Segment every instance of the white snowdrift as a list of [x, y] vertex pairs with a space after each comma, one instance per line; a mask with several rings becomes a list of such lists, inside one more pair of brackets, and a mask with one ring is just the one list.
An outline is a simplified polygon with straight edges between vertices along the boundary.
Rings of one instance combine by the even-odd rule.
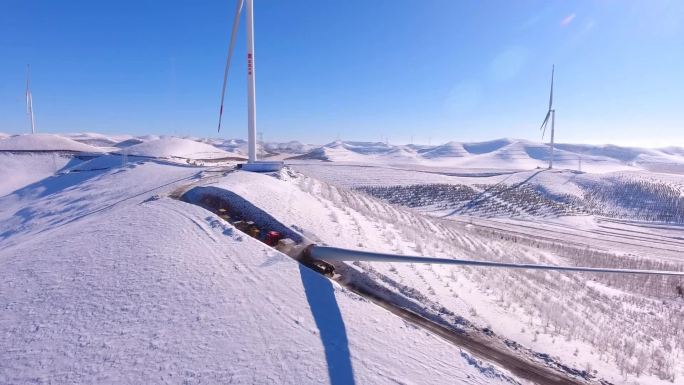
[[74, 140], [57, 135], [51, 134], [23, 134], [9, 137], [0, 141], [0, 151], [56, 151], [75, 152], [96, 153], [103, 152], [103, 150], [93, 146], [78, 142]]
[[161, 137], [163, 138], [149, 140], [126, 148], [126, 154], [131, 155], [158, 158], [173, 158], [196, 159], [215, 159], [236, 157], [240, 159], [239, 155], [222, 150], [208, 144], [202, 143], [187, 139], [183, 139], [175, 137]]

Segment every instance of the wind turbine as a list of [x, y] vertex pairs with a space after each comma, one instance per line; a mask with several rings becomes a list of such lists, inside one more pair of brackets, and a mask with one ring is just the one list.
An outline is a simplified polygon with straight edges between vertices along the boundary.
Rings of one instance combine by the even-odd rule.
[[224, 75], [219, 115], [218, 130], [220, 133], [228, 75], [235, 45], [235, 41], [242, 11], [244, 5], [246, 9], [247, 51], [247, 80], [248, 114], [248, 162], [241, 165], [241, 169], [249, 171], [265, 172], [278, 170], [283, 167], [283, 162], [273, 162], [257, 161], [257, 155], [256, 110], [255, 87], [254, 35], [253, 20], [253, 0], [237, 0], [235, 16], [234, 16], [230, 42]]
[[27, 115], [30, 121], [31, 129], [32, 134], [35, 134], [35, 120], [33, 110], [32, 99], [32, 95], [30, 89], [30, 68], [27, 63], [26, 74], [26, 101]]
[[553, 169], [554, 151], [554, 146], [555, 124], [555, 110], [553, 107], [553, 90], [554, 76], [555, 65], [552, 66], [551, 80], [549, 106], [547, 113], [543, 122], [540, 128], [542, 131], [542, 141], [550, 118], [551, 122], [551, 134], [550, 142], [551, 148], [550, 152], [549, 169]]

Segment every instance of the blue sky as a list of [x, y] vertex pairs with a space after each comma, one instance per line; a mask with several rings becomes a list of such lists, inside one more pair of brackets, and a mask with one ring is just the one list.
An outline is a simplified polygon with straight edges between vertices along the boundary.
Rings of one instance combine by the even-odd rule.
[[[337, 139], [427, 143], [451, 140], [474, 141], [505, 137], [540, 140], [539, 127], [546, 111], [551, 64], [556, 63], [557, 141], [565, 142], [609, 143], [651, 146], [684, 145], [684, 2], [677, 0], [524, 1], [388, 0], [255, 0], [255, 21], [258, 128], [267, 140], [291, 140], [322, 143]], [[39, 132], [82, 132], [215, 136], [221, 82], [235, 0], [134, 0], [100, 1], [2, 0], [0, 10], [0, 132], [17, 133], [28, 130], [24, 106], [24, 65], [31, 63], [34, 104]], [[229, 82], [223, 136], [246, 137], [245, 33], [242, 27]]]

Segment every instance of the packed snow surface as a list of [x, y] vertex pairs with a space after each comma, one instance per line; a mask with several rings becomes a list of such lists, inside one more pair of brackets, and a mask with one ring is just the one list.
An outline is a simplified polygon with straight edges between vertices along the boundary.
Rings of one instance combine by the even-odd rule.
[[[282, 384], [322, 383], [341, 384], [434, 384], [445, 380], [457, 384], [516, 384], [512, 377], [444, 341], [404, 321], [246, 235], [204, 209], [166, 197], [171, 191], [197, 181], [199, 169], [147, 161], [116, 169], [78, 172], [49, 177], [16, 193], [0, 198], [0, 360], [0, 383], [207, 383]], [[266, 192], [290, 193], [288, 184], [260, 175], [241, 173], [235, 182], [255, 187], [275, 182]]]
[[174, 137], [163, 137], [158, 139], [154, 139], [130, 146], [125, 150], [128, 155], [132, 155], [157, 158], [173, 158], [196, 159], [215, 159], [235, 157], [239, 157], [238, 155], [220, 149], [205, 143], [201, 143], [193, 140]]
[[13, 136], [0, 140], [0, 151], [56, 151], [75, 152], [96, 153], [104, 151], [96, 147], [85, 144], [59, 135], [49, 134], [23, 134]]

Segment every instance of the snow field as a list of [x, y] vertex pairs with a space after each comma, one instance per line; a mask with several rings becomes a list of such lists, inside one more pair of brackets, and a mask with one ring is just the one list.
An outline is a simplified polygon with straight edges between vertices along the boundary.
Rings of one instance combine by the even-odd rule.
[[[682, 376], [682, 367], [678, 359], [682, 354], [681, 319], [683, 304], [676, 299], [672, 279], [608, 276], [497, 270], [394, 264], [374, 264], [358, 264], [363, 270], [366, 265], [417, 291], [423, 296], [481, 325], [489, 326], [495, 331], [538, 351], [549, 353], [578, 368], [594, 370], [602, 377], [618, 383], [628, 380], [646, 383], [667, 383]], [[555, 244], [523, 242], [516, 238], [481, 235], [462, 224], [428, 218], [384, 204], [372, 198], [301, 176], [284, 176], [310, 195], [309, 199], [301, 198], [269, 203], [267, 198], [272, 192], [255, 192], [240, 188], [240, 194], [261, 206], [268, 207], [268, 212], [297, 224], [327, 244], [343, 247], [356, 247], [374, 251], [419, 254], [441, 257], [477, 258], [514, 262], [534, 262], [596, 266], [612, 263], [623, 266], [631, 260], [590, 249], [564, 248], [560, 240]], [[665, 265], [638, 258], [633, 265], [652, 268], [681, 269], [681, 265]], [[619, 296], [605, 294], [613, 289], [625, 293]], [[326, 224], [330, 212], [337, 219]], [[597, 280], [601, 285], [589, 284]]]
[[192, 140], [173, 137], [163, 137], [158, 139], [154, 139], [130, 146], [121, 151], [129, 155], [156, 158], [171, 158], [194, 159], [215, 159], [235, 157], [240, 158], [237, 154], [232, 153], [222, 150], [210, 145]]
[[[320, 383], [346, 384], [435, 383], [445, 379], [458, 384], [507, 384], [519, 382], [438, 338], [411, 325], [303, 267], [291, 259], [242, 234], [204, 209], [162, 196], [197, 179], [198, 169], [150, 162], [120, 168], [54, 176], [0, 199], [0, 304], [0, 363], [0, 383], [248, 383], [281, 384]], [[238, 172], [240, 180], [226, 180], [253, 191], [269, 177]], [[290, 201], [295, 207], [298, 196], [296, 187]]]
[[[108, 169], [93, 166], [73, 174], [55, 175], [51, 158], [17, 158], [15, 154], [2, 154], [18, 176], [26, 175], [30, 163], [46, 170], [30, 180], [16, 182], [0, 200], [0, 269], [7, 281], [0, 291], [11, 294], [0, 307], [10, 309], [0, 320], [0, 346], [12, 346], [6, 353], [16, 381], [0, 378], [0, 382], [20, 382], [25, 379], [47, 382], [172, 382], [181, 378], [189, 383], [234, 378], [234, 382], [292, 383], [297, 376], [316, 382], [343, 383], [352, 371], [358, 383], [380, 383], [403, 379], [429, 384], [439, 377], [424, 377], [425, 370], [459, 379], [460, 383], [492, 383], [483, 373], [508, 381], [499, 369], [485, 370], [440, 340], [416, 345], [423, 333], [412, 334], [385, 319], [387, 312], [377, 313], [375, 323], [366, 320], [367, 307], [351, 308], [345, 302], [365, 302], [328, 281], [305, 279], [297, 264], [258, 244], [242, 247], [253, 240], [231, 232], [231, 227], [207, 213], [172, 200], [151, 198], [197, 180], [201, 169], [149, 162]], [[297, 169], [314, 178], [290, 171], [274, 177], [235, 171], [215, 185], [236, 192], [281, 221], [320, 242], [334, 246], [442, 257], [476, 258], [506, 261], [671, 269], [681, 267], [674, 256], [669, 263], [589, 244], [581, 248], [560, 239], [534, 239], [545, 226], [536, 212], [520, 218], [534, 221], [541, 228], [522, 235], [508, 232], [516, 223], [451, 221], [428, 217], [345, 188], [365, 183], [373, 186], [431, 184], [468, 185], [480, 194], [490, 185], [520, 183], [535, 174], [529, 182], [544, 187], [549, 197], [564, 193], [580, 199], [591, 186], [634, 186], [629, 195], [637, 198], [644, 191], [663, 203], [682, 195], [684, 184], [678, 176], [638, 172], [591, 174], [488, 171], [455, 177], [453, 171], [428, 168], [297, 163]], [[428, 266], [374, 263], [355, 266], [395, 292], [432, 312], [441, 307], [536, 351], [545, 352], [574, 367], [592, 371], [615, 383], [666, 384], [683, 379], [683, 305], [672, 292], [672, 280]], [[216, 298], [227, 290], [243, 293], [229, 279], [249, 289], [269, 293], [276, 303], [294, 303], [293, 309], [302, 309], [295, 319], [319, 338], [305, 339], [300, 349], [292, 350], [282, 338], [255, 343], [256, 335], [232, 344], [229, 337], [219, 336], [220, 347], [208, 342], [198, 350], [187, 339], [210, 341], [226, 320], [243, 325], [268, 325], [272, 315], [244, 320], [226, 314], [236, 309], [254, 312], [272, 302], [243, 303], [245, 298]], [[634, 198], [614, 199], [620, 189], [606, 190], [596, 208], [622, 218], [654, 218], [652, 209], [631, 209]], [[639, 223], [598, 222], [588, 217], [554, 217], [549, 213], [548, 221], [601, 230], [633, 237]], [[205, 296], [208, 302], [224, 303], [226, 308], [208, 306], [214, 329], [204, 323], [175, 339], [174, 331], [198, 320], [195, 312], [185, 319], [177, 309], [192, 306], [197, 296]], [[644, 249], [657, 236], [661, 247], [677, 247], [671, 239], [681, 235], [676, 226], [659, 225], [641, 236]], [[335, 297], [340, 316], [327, 320], [316, 309], [322, 301], [306, 294], [308, 285]], [[213, 292], [197, 287], [206, 274], [227, 270], [223, 252], [235, 256], [240, 274], [211, 275]], [[249, 352], [229, 371], [203, 353], [238, 357], [232, 349]], [[150, 348], [138, 346], [124, 334], [111, 336], [97, 322], [128, 330]], [[166, 289], [165, 282], [188, 292], [187, 298], [175, 294], [159, 309], [156, 304]], [[264, 378], [251, 358], [266, 357], [271, 343], [279, 354], [269, 360]], [[153, 330], [164, 327], [150, 317], [163, 314], [175, 325], [152, 340]], [[496, 195], [503, 217], [522, 206]], [[137, 310], [136, 317], [113, 316], [119, 303]], [[78, 292], [76, 286], [96, 292], [104, 307]], [[411, 354], [376, 359], [395, 349], [392, 342]], [[272, 273], [287, 282], [290, 289], [270, 282]], [[208, 252], [214, 271], [199, 266]], [[439, 215], [446, 213], [434, 204], [423, 212]], [[73, 322], [77, 326], [60, 337], [57, 330]], [[17, 319], [27, 319], [39, 328], [18, 326]], [[268, 269], [275, 266], [289, 266], [283, 276]], [[410, 367], [395, 377], [393, 363]], [[280, 331], [298, 337], [287, 322]], [[298, 363], [305, 355], [313, 357], [310, 366]], [[128, 353], [145, 357], [135, 362], [125, 357]], [[162, 372], [158, 379], [145, 373], [152, 369]], [[346, 330], [347, 351], [342, 342], [341, 329]], [[337, 364], [346, 369], [339, 373], [329, 370]], [[122, 272], [103, 279], [98, 277], [112, 271]], [[146, 283], [145, 278], [160, 276], [164, 279]], [[493, 230], [480, 226], [484, 223], [500, 226]], [[138, 366], [125, 378], [120, 372]], [[70, 297], [76, 298], [73, 306], [65, 304]], [[432, 343], [445, 344], [433, 352]], [[325, 332], [328, 322], [337, 326]], [[133, 258], [148, 255], [148, 261]]]

